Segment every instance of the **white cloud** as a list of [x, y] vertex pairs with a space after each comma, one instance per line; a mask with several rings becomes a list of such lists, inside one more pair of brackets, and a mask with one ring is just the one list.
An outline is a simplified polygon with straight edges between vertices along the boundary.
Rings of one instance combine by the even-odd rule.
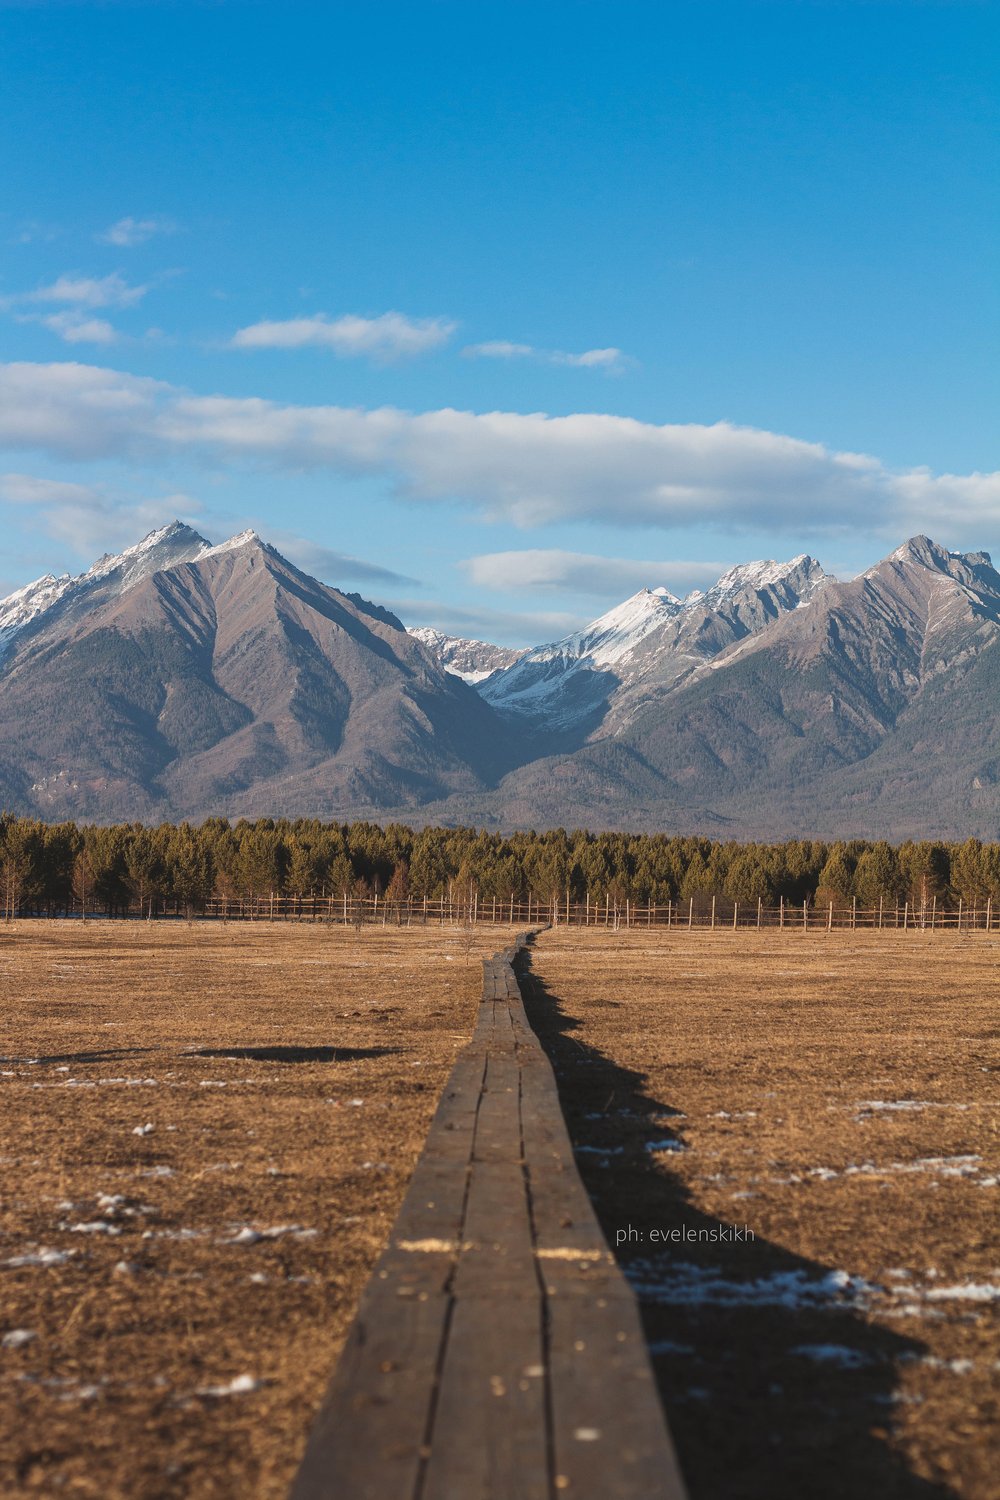
[[465, 357], [474, 358], [478, 357], [503, 359], [526, 358], [537, 357], [539, 352], [531, 345], [506, 341], [490, 341], [467, 346], [461, 351]]
[[540, 589], [622, 598], [642, 588], [665, 586], [680, 596], [695, 587], [708, 587], [725, 571], [726, 564], [713, 562], [651, 561], [618, 558], [554, 549], [523, 549], [480, 555], [466, 560], [461, 566], [476, 586], [503, 591], [518, 591]]
[[88, 316], [76, 310], [67, 309], [54, 314], [30, 318], [20, 317], [19, 321], [38, 321], [68, 343], [91, 343], [105, 345], [118, 341], [118, 332], [106, 319]]
[[198, 501], [184, 494], [172, 494], [155, 498], [125, 498], [112, 494], [102, 486], [93, 486], [17, 472], [0, 474], [0, 505], [12, 508], [15, 519], [18, 510], [30, 512], [30, 527], [33, 534], [41, 531], [55, 540], [65, 543], [82, 558], [88, 559], [105, 551], [115, 551], [133, 543], [151, 530], [179, 516], [188, 520], [203, 509]]
[[281, 321], [262, 321], [239, 330], [231, 339], [231, 346], [240, 349], [325, 347], [342, 357], [367, 356], [385, 362], [423, 354], [446, 343], [457, 325], [444, 318], [413, 319], [396, 312], [389, 312], [374, 318], [346, 315], [333, 320], [323, 314]]
[[19, 303], [65, 303], [93, 309], [109, 307], [126, 307], [134, 305], [144, 297], [149, 289], [146, 285], [130, 286], [118, 272], [100, 278], [88, 277], [75, 273], [63, 274], [54, 282], [28, 293], [5, 299], [7, 305]]
[[99, 241], [124, 248], [129, 248], [142, 244], [156, 235], [176, 232], [177, 225], [171, 219], [161, 216], [155, 216], [139, 219], [129, 216], [125, 216], [94, 237]]
[[470, 358], [489, 358], [507, 360], [524, 358], [543, 363], [580, 368], [599, 369], [611, 374], [621, 374], [632, 361], [620, 349], [613, 347], [592, 349], [577, 353], [540, 348], [527, 344], [504, 341], [489, 341], [467, 346], [462, 350], [463, 355]]
[[81, 363], [0, 364], [0, 444], [78, 459], [186, 453], [229, 462], [240, 460], [284, 470], [319, 468], [347, 474], [384, 475], [402, 500], [463, 503], [488, 519], [503, 519], [527, 527], [569, 520], [661, 527], [779, 528], [796, 534], [862, 534], [896, 537], [926, 528], [950, 544], [988, 544], [1000, 518], [1000, 474], [936, 475], [923, 468], [894, 473], [872, 456], [833, 451], [821, 444], [731, 423], [658, 425], [594, 412], [554, 418], [541, 413], [436, 411], [414, 414], [392, 407], [377, 409], [284, 405], [256, 398], [194, 395], [160, 382]]

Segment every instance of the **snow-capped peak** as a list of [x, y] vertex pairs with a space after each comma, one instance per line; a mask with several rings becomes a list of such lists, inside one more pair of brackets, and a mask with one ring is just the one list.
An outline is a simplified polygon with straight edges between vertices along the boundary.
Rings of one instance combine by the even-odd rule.
[[611, 665], [629, 655], [643, 639], [676, 614], [680, 608], [679, 601], [666, 590], [643, 588], [624, 602], [610, 610], [579, 632], [559, 644], [566, 655], [586, 656], [597, 666]]
[[213, 545], [207, 545], [204, 551], [199, 555], [205, 557], [218, 555], [235, 550], [252, 543], [261, 543], [262, 539], [252, 527], [220, 543]]
[[801, 554], [786, 562], [778, 562], [772, 559], [757, 560], [735, 566], [727, 571], [705, 594], [695, 591], [684, 603], [699, 602], [707, 597], [720, 598], [746, 588], [757, 590], [785, 582], [795, 573], [804, 570], [819, 579], [824, 573], [808, 554]]
[[116, 554], [105, 554], [80, 575], [47, 575], [16, 591], [0, 602], [0, 657], [7, 652], [15, 638], [30, 627], [42, 625], [45, 617], [58, 609], [61, 618], [78, 600], [91, 602], [122, 593], [142, 578], [182, 562], [196, 560], [211, 551], [210, 543], [185, 523], [176, 520], [150, 532], [137, 543]]

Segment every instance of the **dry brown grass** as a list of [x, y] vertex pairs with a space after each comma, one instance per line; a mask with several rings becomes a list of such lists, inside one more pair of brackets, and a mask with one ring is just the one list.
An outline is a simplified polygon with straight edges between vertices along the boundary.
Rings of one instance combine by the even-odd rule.
[[[995, 939], [857, 934], [606, 933], [559, 929], [538, 938], [526, 987], [529, 1012], [553, 1057], [579, 1161], [610, 1239], [630, 1225], [637, 1236], [618, 1251], [640, 1293], [660, 1385], [693, 1500], [775, 1497], [995, 1497], [1000, 1463], [997, 1442], [1000, 1279], [997, 1007], [1000, 947]], [[754, 1243], [653, 1242], [652, 1230], [709, 1230], [744, 1222], [756, 1232]], [[838, 1294], [830, 1281], [810, 1307], [801, 1300], [833, 1271], [873, 1283]], [[847, 1352], [835, 1363], [815, 1353], [828, 1345]], [[799, 1305], [781, 1305], [782, 1287]]]
[[[285, 1492], [359, 1293], [395, 1214], [453, 1057], [468, 1038], [481, 989], [479, 958], [508, 942], [506, 930], [481, 928], [472, 942], [455, 930], [329, 929], [314, 926], [24, 923], [0, 929], [0, 1170], [0, 1334], [26, 1329], [31, 1341], [0, 1351], [0, 1491], [4, 1496], [273, 1497]], [[256, 1384], [246, 1393], [216, 1394], [242, 1376]], [[53, 1250], [62, 1263], [11, 1265]]]

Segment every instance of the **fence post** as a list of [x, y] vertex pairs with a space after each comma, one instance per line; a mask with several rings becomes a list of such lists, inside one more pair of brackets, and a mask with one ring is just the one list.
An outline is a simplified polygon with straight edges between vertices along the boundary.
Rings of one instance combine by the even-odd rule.
[[907, 900], [904, 904], [904, 911], [903, 930], [906, 931], [908, 926], [908, 908], [909, 904]]
[[782, 895], [779, 899], [779, 929], [783, 929], [784, 923], [784, 900]]
[[852, 898], [852, 930], [855, 930], [857, 925], [857, 897], [855, 894]]
[[833, 901], [831, 900], [829, 904], [827, 928], [828, 932], [832, 930], [833, 920]]
[[737, 927], [738, 911], [738, 901], [734, 901], [734, 906], [733, 927], [735, 931]]
[[691, 928], [693, 924], [693, 895], [689, 900], [689, 908], [688, 927]]
[[804, 899], [803, 904], [803, 925], [804, 929], [807, 929], [807, 914], [808, 912], [807, 899]]
[[880, 894], [879, 901], [879, 914], [878, 925], [880, 932], [883, 927], [883, 901], [884, 899], [882, 894]]
[[759, 896], [757, 906], [757, 929], [760, 930], [762, 921], [762, 897]]
[[936, 919], [936, 893], [932, 899], [931, 928], [932, 932], [934, 931]]
[[714, 893], [712, 897], [711, 920], [711, 926], [714, 930], [716, 923], [716, 898]]
[[961, 896], [959, 899], [957, 928], [958, 932], [961, 932], [962, 922], [963, 904]]
[[986, 930], [987, 932], [991, 931], [992, 919], [992, 897], [990, 896], [987, 901], [986, 916]]

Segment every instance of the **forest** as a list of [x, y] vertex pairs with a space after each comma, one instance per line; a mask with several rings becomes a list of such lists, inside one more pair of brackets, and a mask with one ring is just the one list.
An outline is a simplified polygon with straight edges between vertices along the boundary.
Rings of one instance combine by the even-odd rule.
[[334, 897], [384, 896], [389, 902], [423, 898], [490, 901], [661, 903], [717, 898], [740, 903], [874, 906], [906, 901], [913, 908], [1000, 905], [1000, 844], [969, 840], [962, 843], [797, 840], [771, 844], [733, 842], [668, 835], [552, 831], [504, 835], [467, 828], [412, 828], [363, 822], [347, 824], [261, 819], [231, 824], [221, 817], [194, 824], [82, 826], [0, 815], [0, 899], [6, 919], [21, 915], [198, 915], [213, 901], [247, 902], [271, 896]]

